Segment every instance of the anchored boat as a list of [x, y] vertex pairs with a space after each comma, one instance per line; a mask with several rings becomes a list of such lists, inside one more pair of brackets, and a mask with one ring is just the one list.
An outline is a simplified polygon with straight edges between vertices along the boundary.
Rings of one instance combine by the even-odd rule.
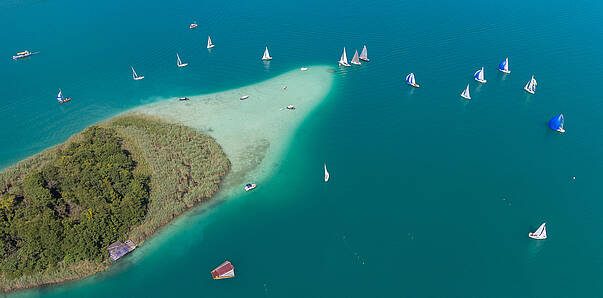
[[262, 60], [267, 61], [272, 60], [272, 58], [269, 53], [267, 46], [266, 46], [262, 59]]
[[350, 64], [348, 63], [346, 51], [344, 46], [342, 57], [341, 55], [341, 57], [339, 61], [339, 66], [350, 66]]
[[368, 60], [367, 53], [367, 49], [366, 45], [364, 45], [361, 53], [359, 57], [359, 59], [364, 61], [369, 62], [370, 60], [369, 58]]
[[361, 64], [359, 60], [359, 58], [358, 51], [356, 50], [354, 55], [351, 61], [352, 64], [359, 65]]
[[144, 79], [144, 76], [139, 76], [135, 71], [133, 67], [134, 66], [131, 66], [133, 79], [136, 80], [140, 80]]
[[65, 103], [71, 101], [71, 98], [65, 98], [63, 97], [61, 89], [59, 89], [59, 94], [58, 92], [57, 99], [58, 103]]
[[481, 68], [481, 69], [475, 72], [474, 76], [475, 80], [481, 83], [485, 83], [487, 82], [484, 77], [484, 67]]
[[210, 49], [214, 47], [215, 45], [213, 44], [210, 36], [208, 36], [207, 50], [208, 49]]
[[563, 133], [565, 132], [564, 127], [564, 118], [563, 114], [562, 114], [555, 116], [549, 121], [548, 126], [553, 130]]
[[415, 77], [414, 73], [411, 73], [407, 75], [405, 79], [407, 84], [416, 88], [417, 88], [421, 87], [416, 83], [415, 78]]
[[256, 184], [246, 184], [245, 187], [245, 191], [249, 191], [254, 189], [256, 188]]
[[220, 279], [231, 278], [235, 277], [234, 268], [234, 266], [228, 261], [226, 261], [213, 270], [211, 272], [213, 278], [216, 279]]
[[191, 29], [193, 29], [199, 26], [198, 25], [195, 20], [193, 23], [189, 25], [190, 30]]
[[467, 86], [465, 90], [463, 90], [462, 94], [461, 92], [461, 97], [465, 98], [466, 99], [470, 100], [471, 98], [469, 91], [469, 84], [467, 84]]
[[531, 79], [524, 87], [524, 89], [527, 93], [528, 92], [532, 94], [535, 94], [535, 90], [537, 85], [537, 81], [535, 79], [533, 75]]
[[532, 233], [532, 232], [529, 233], [529, 237], [533, 239], [540, 240], [547, 239], [546, 227], [546, 223], [542, 223], [536, 231]]
[[507, 57], [506, 59], [499, 64], [499, 71], [500, 71], [504, 73], [508, 74], [510, 73], [509, 66], [509, 62]]
[[188, 63], [182, 63], [181, 59], [180, 58], [178, 52], [177, 54], [177, 66], [180, 67], [184, 67], [188, 65]]
[[244, 100], [250, 97], [247, 95], [240, 97], [240, 100]]

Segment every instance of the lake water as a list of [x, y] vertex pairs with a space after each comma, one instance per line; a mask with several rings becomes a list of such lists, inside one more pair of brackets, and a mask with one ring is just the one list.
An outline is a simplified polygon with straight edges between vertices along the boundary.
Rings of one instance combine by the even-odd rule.
[[[216, 92], [259, 82], [304, 65], [329, 64], [335, 68], [344, 45], [350, 57], [366, 43], [371, 62], [334, 72], [334, 86], [324, 102], [301, 124], [273, 177], [255, 190], [206, 211], [187, 214], [109, 270], [85, 280], [23, 292], [14, 296], [83, 297], [127, 296], [132, 297], [196, 296], [201, 297], [593, 297], [603, 295], [603, 251], [601, 187], [603, 133], [598, 124], [603, 107], [599, 89], [603, 3], [596, 1], [428, 1], [228, 1], [139, 1], [10, 0], [0, 3], [0, 80], [4, 96], [0, 108], [0, 168], [61, 142], [87, 126], [127, 110], [167, 98]], [[227, 259], [236, 266], [236, 279], [213, 281], [209, 271]], [[547, 128], [547, 121], [559, 112], [565, 115], [567, 132], [562, 135]], [[546, 220], [550, 239], [534, 242], [526, 236]], [[41, 52], [30, 59], [14, 62], [10, 57], [23, 48]], [[533, 74], [539, 82], [535, 96], [521, 90]], [[421, 89], [405, 87], [402, 78], [413, 71]], [[61, 106], [54, 101], [58, 87], [74, 100]], [[487, 83], [481, 85], [473, 80], [473, 73], [484, 65]], [[267, 44], [274, 59], [267, 68], [259, 59]], [[506, 76], [495, 69], [508, 56], [512, 73]], [[469, 103], [458, 95], [469, 82], [473, 99]], [[322, 182], [322, 162], [328, 162], [332, 181]], [[146, 79], [136, 82], [131, 79], [130, 64]], [[175, 65], [177, 51], [189, 66], [180, 70]], [[204, 47], [209, 33], [217, 46], [210, 52]], [[196, 30], [187, 29], [194, 19], [200, 24]]]

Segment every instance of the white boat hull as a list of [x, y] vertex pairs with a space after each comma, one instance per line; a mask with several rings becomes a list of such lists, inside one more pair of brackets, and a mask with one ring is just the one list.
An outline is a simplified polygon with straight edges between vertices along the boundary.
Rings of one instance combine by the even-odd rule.
[[485, 80], [482, 80], [475, 78], [475, 80], [481, 83], [485, 83], [488, 81], [484, 79]]
[[466, 99], [470, 100], [471, 98], [472, 97], [461, 94], [461, 98], [462, 97]]
[[548, 238], [545, 236], [537, 235], [539, 236], [534, 235], [534, 233], [529, 233], [529, 237], [533, 239], [539, 240], [543, 240]]
[[302, 71], [306, 71], [309, 69], [305, 67], [303, 67], [299, 69]]
[[339, 65], [340, 66], [344, 66], [348, 67], [351, 65], [348, 63], [344, 63], [340, 62]]
[[368, 62], [371, 60], [368, 58], [359, 58], [359, 59], [364, 61]]
[[265, 57], [267, 58], [262, 58], [263, 61], [267, 61], [272, 60], [272, 57]]
[[420, 86], [420, 85], [415, 83], [413, 84], [408, 84], [407, 82], [407, 85], [417, 88], [421, 87]]
[[361, 65], [361, 63], [360, 62], [356, 62], [352, 61], [351, 63], [357, 65]]
[[207, 46], [207, 49], [210, 49], [216, 46], [212, 44], [212, 45]]
[[137, 81], [137, 80], [141, 80], [144, 79], [144, 76], [140, 76], [138, 77], [132, 78]]
[[510, 74], [512, 72], [509, 70], [500, 69], [498, 70], [506, 74]]
[[524, 87], [524, 90], [529, 93], [531, 94], [535, 94], [535, 92], [531, 90], [530, 90], [526, 87]]
[[181, 63], [183, 64], [179, 64], [176, 66], [180, 67], [184, 67], [188, 65], [188, 63]]

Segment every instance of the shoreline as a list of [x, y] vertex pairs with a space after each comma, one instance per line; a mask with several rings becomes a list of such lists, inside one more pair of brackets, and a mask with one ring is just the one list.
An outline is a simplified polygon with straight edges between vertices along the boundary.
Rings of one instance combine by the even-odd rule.
[[[101, 125], [128, 114], [140, 114], [153, 116], [165, 121], [180, 124], [191, 128], [214, 139], [222, 149], [231, 162], [231, 169], [222, 181], [218, 190], [210, 199], [189, 206], [169, 219], [138, 243], [139, 247], [144, 243], [153, 242], [159, 243], [163, 242], [162, 236], [169, 237], [168, 231], [176, 220], [182, 220], [185, 215], [194, 211], [207, 210], [218, 205], [229, 197], [239, 194], [240, 190], [239, 186], [247, 179], [257, 179], [252, 182], [264, 181], [278, 165], [280, 156], [284, 154], [283, 150], [290, 141], [296, 129], [301, 123], [327, 95], [332, 87], [333, 77], [326, 66], [313, 66], [307, 71], [293, 70], [267, 80], [254, 84], [211, 94], [191, 96], [189, 101], [179, 103], [177, 99], [167, 99], [135, 108], [93, 125]], [[111, 265], [104, 261], [101, 267], [63, 279], [32, 286], [13, 289], [3, 293], [28, 295], [28, 291], [35, 293], [36, 289], [58, 286], [64, 283], [84, 280], [100, 272], [111, 270]], [[141, 253], [153, 253], [152, 245], [146, 245], [144, 252], [136, 253], [136, 261], [142, 259]], [[245, 124], [245, 129], [230, 125], [236, 119]], [[291, 104], [298, 109], [291, 111], [283, 108]], [[238, 98], [249, 94], [249, 98], [243, 101]], [[60, 146], [62, 142], [43, 151]], [[30, 159], [40, 154], [39, 153], [24, 160]]]

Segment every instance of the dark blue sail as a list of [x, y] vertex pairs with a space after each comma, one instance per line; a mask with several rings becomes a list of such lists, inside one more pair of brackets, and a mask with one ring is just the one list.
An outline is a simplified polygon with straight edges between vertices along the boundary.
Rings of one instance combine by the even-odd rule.
[[499, 69], [501, 70], [505, 70], [506, 60], [502, 61], [499, 65]]
[[561, 114], [556, 116], [555, 116], [550, 120], [548, 124], [551, 129], [557, 131], [563, 128], [563, 115]]

